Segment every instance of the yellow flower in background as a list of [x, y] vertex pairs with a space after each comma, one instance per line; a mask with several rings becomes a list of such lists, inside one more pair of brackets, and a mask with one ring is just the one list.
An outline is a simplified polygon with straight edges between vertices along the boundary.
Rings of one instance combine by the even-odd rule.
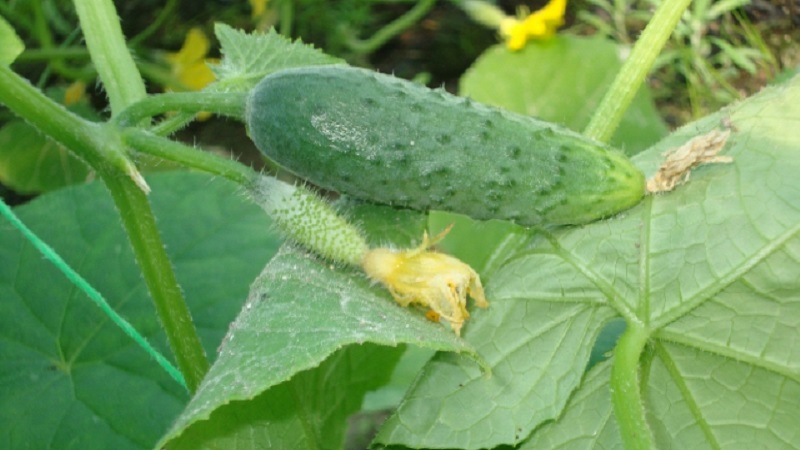
[[68, 106], [75, 105], [85, 98], [86, 90], [86, 83], [80, 80], [77, 80], [70, 84], [65, 91], [63, 101], [63, 105]]
[[266, 12], [266, 8], [269, 0], [249, 0], [251, 8], [251, 17], [256, 18], [261, 17]]
[[[564, 16], [566, 8], [566, 0], [552, 0], [543, 8], [526, 16], [517, 27], [512, 27], [511, 33], [507, 38], [507, 44], [510, 49], [515, 50], [521, 49], [529, 39], [546, 39], [553, 36], [558, 28], [564, 23]], [[501, 27], [501, 35], [503, 31]]]
[[177, 53], [168, 53], [166, 58], [170, 65], [174, 76], [186, 88], [190, 90], [201, 90], [216, 79], [214, 74], [211, 70], [207, 63], [218, 61], [215, 59], [207, 59], [206, 56], [210, 47], [210, 41], [200, 28], [191, 28], [187, 34], [182, 48]]
[[462, 5], [466, 12], [476, 21], [490, 27], [498, 29], [510, 50], [521, 50], [530, 39], [547, 39], [552, 37], [556, 31], [564, 22], [564, 16], [566, 8], [566, 0], [551, 0], [546, 6], [539, 10], [532, 13], [522, 8], [518, 13], [518, 17], [508, 16], [504, 12], [494, 5], [481, 0], [465, 0]]

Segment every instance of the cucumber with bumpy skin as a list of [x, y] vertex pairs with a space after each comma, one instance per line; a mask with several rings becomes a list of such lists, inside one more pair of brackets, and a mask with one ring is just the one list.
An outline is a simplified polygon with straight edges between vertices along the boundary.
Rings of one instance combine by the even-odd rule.
[[579, 224], [610, 216], [639, 202], [644, 194], [644, 176], [623, 154], [560, 126], [495, 108], [387, 75], [345, 66], [322, 66], [279, 71], [264, 78], [248, 96], [246, 118], [251, 136], [259, 149], [280, 165], [321, 187], [366, 200], [421, 210], [434, 209], [462, 213], [477, 219], [505, 219], [525, 226]]

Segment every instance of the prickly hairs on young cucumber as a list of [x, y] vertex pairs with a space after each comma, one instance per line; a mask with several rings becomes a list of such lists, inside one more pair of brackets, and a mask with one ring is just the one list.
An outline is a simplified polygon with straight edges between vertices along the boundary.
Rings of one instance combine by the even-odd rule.
[[644, 195], [645, 177], [623, 154], [557, 125], [495, 108], [387, 75], [345, 66], [320, 66], [279, 71], [264, 78], [247, 97], [246, 118], [251, 137], [261, 151], [278, 164], [321, 187], [366, 200], [421, 210], [435, 209], [461, 213], [477, 219], [505, 219], [525, 226], [581, 224], [606, 217], [635, 205]]

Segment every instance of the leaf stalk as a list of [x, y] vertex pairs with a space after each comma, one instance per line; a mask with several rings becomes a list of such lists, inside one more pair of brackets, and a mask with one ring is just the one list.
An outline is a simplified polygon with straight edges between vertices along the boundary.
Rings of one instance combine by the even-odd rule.
[[598, 107], [584, 131], [584, 135], [600, 142], [608, 142], [619, 125], [625, 112], [630, 105], [652, 67], [656, 58], [663, 48], [691, 0], [666, 0], [660, 3], [651, 20], [643, 31], [640, 38], [634, 46], [629, 56]]
[[627, 328], [619, 340], [615, 349], [611, 378], [612, 400], [615, 415], [620, 431], [624, 448], [628, 450], [654, 450], [656, 446], [646, 418], [642, 394], [639, 366], [640, 357], [647, 343], [650, 334], [648, 330], [640, 325], [628, 323]]

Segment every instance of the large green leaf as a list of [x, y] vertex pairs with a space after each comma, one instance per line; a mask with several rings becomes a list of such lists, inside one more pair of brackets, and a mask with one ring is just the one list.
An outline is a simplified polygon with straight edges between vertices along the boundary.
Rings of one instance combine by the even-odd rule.
[[[490, 448], [503, 443], [517, 443], [524, 439], [537, 424], [557, 416], [570, 393], [579, 382], [583, 372], [575, 367], [582, 361], [581, 369], [586, 366], [594, 340], [605, 323], [614, 314], [611, 308], [578, 303], [534, 302], [525, 298], [504, 298], [491, 293], [489, 311], [475, 311], [464, 336], [492, 366], [492, 376], [488, 378], [482, 375], [475, 365], [446, 354], [437, 355], [428, 365], [394, 416], [387, 421], [376, 440], [382, 444], [399, 444], [414, 448]], [[524, 271], [515, 276], [526, 277]]]
[[[45, 260], [5, 221], [0, 224], [0, 383], [0, 442], [7, 449], [73, 448], [88, 449], [150, 449], [188, 399], [187, 393], [158, 367], [151, 358], [108, 320], [86, 297]], [[231, 183], [199, 174], [173, 173], [147, 178], [153, 190], [151, 200], [166, 244], [207, 352], [214, 355], [223, 335], [247, 295], [247, 287], [279, 245], [261, 209], [244, 200]], [[110, 197], [100, 183], [68, 188], [46, 195], [16, 210], [21, 219], [52, 247], [107, 298], [110, 304], [164, 353], [170, 352]]]
[[[482, 102], [505, 108], [520, 113], [559, 123], [579, 132], [584, 128], [621, 67], [620, 47], [607, 39], [560, 35], [552, 40], [528, 44], [522, 51], [511, 51], [499, 44], [485, 52], [461, 79], [460, 92]], [[640, 90], [623, 119], [611, 142], [629, 154], [634, 154], [653, 144], [666, 134], [667, 129], [655, 108], [646, 86]]]
[[[685, 127], [633, 159], [647, 174], [656, 171], [664, 152], [730, 121], [735, 128], [723, 153], [734, 158], [733, 164], [706, 165], [695, 170], [689, 182], [670, 193], [646, 198], [642, 204], [614, 218], [581, 227], [547, 231], [496, 273], [486, 289], [491, 308], [477, 313], [465, 336], [490, 363], [498, 380], [481, 380], [469, 362], [436, 358], [378, 437], [378, 443], [435, 448], [484, 448], [538, 438], [534, 430], [546, 421], [558, 418], [581, 377], [597, 330], [613, 313], [650, 329], [652, 350], [643, 361], [644, 407], [659, 448], [788, 448], [799, 442], [795, 421], [800, 415], [800, 198], [800, 135], [793, 131], [800, 116], [800, 77], [785, 85], [767, 90], [748, 100]], [[565, 422], [558, 433], [574, 433], [560, 439], [567, 448], [585, 448], [579, 439], [594, 418], [586, 416], [612, 410], [606, 400], [591, 396], [604, 407], [578, 405], [587, 424]], [[607, 446], [620, 446], [619, 435], [602, 437]], [[560, 420], [571, 417], [571, 406]]]

